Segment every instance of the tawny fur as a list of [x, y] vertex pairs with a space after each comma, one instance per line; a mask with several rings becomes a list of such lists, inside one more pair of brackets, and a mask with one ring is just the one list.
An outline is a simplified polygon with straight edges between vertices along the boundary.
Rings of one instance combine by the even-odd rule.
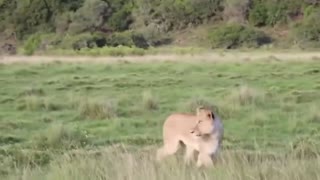
[[207, 109], [201, 108], [197, 108], [197, 115], [178, 113], [176, 113], [169, 116], [164, 123], [163, 128], [163, 147], [159, 148], [157, 152], [157, 160], [159, 161], [168, 155], [172, 155], [178, 151], [180, 142], [184, 144], [186, 148], [186, 151], [184, 159], [186, 163], [190, 163], [193, 160], [194, 152], [198, 152], [197, 167], [213, 165], [213, 159], [217, 152], [221, 144], [223, 135], [223, 127], [219, 117], [211, 111]]

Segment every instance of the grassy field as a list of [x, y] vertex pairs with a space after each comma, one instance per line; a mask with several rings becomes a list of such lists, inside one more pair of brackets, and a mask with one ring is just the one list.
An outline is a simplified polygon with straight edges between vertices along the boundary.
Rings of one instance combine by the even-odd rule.
[[[127, 61], [116, 63], [63, 63], [59, 61], [50, 63], [22, 63], [0, 64], [0, 178], [33, 180], [42, 179], [82, 180], [89, 179], [126, 179], [130, 180], [149, 179], [320, 179], [320, 133], [320, 62], [314, 58], [310, 61], [280, 61], [276, 58], [271, 58], [263, 61], [221, 62], [210, 61], [198, 63], [196, 59], [186, 62], [180, 61], [145, 63], [134, 63]], [[191, 166], [182, 165], [180, 154], [161, 164], [154, 162], [155, 149], [161, 144], [161, 127], [166, 117], [172, 112], [194, 112], [196, 105], [206, 105], [214, 108], [222, 118], [225, 128], [225, 135], [223, 151], [216, 167], [208, 170], [198, 170]]]

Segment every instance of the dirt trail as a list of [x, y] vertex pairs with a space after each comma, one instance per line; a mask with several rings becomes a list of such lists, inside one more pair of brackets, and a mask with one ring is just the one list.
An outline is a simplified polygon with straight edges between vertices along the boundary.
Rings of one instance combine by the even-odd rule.
[[244, 62], [257, 60], [290, 61], [320, 61], [320, 52], [225, 52], [221, 53], [217, 52], [218, 53], [210, 53], [190, 55], [176, 55], [172, 54], [167, 55], [163, 54], [155, 55], [133, 56], [116, 57], [104, 56], [95, 57], [87, 56], [0, 56], [0, 64], [23, 63], [47, 63], [59, 61], [64, 62], [88, 62], [103, 63], [126, 62], [144, 62], [167, 61], [194, 61], [229, 62]]

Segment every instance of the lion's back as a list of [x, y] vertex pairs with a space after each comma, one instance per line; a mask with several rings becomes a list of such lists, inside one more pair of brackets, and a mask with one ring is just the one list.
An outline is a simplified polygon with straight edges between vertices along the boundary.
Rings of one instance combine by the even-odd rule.
[[190, 129], [195, 125], [196, 121], [196, 116], [189, 114], [178, 113], [174, 113], [167, 117], [166, 121], [164, 122], [163, 129], [163, 134], [165, 138], [172, 136], [182, 135], [186, 133], [189, 133]]

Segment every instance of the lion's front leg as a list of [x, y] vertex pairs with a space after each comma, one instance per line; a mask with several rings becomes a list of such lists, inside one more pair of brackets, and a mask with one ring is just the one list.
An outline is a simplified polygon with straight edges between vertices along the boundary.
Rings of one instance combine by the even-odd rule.
[[201, 152], [200, 152], [198, 156], [197, 165], [198, 168], [204, 166], [206, 167], [213, 166], [213, 162], [211, 156], [211, 155]]

